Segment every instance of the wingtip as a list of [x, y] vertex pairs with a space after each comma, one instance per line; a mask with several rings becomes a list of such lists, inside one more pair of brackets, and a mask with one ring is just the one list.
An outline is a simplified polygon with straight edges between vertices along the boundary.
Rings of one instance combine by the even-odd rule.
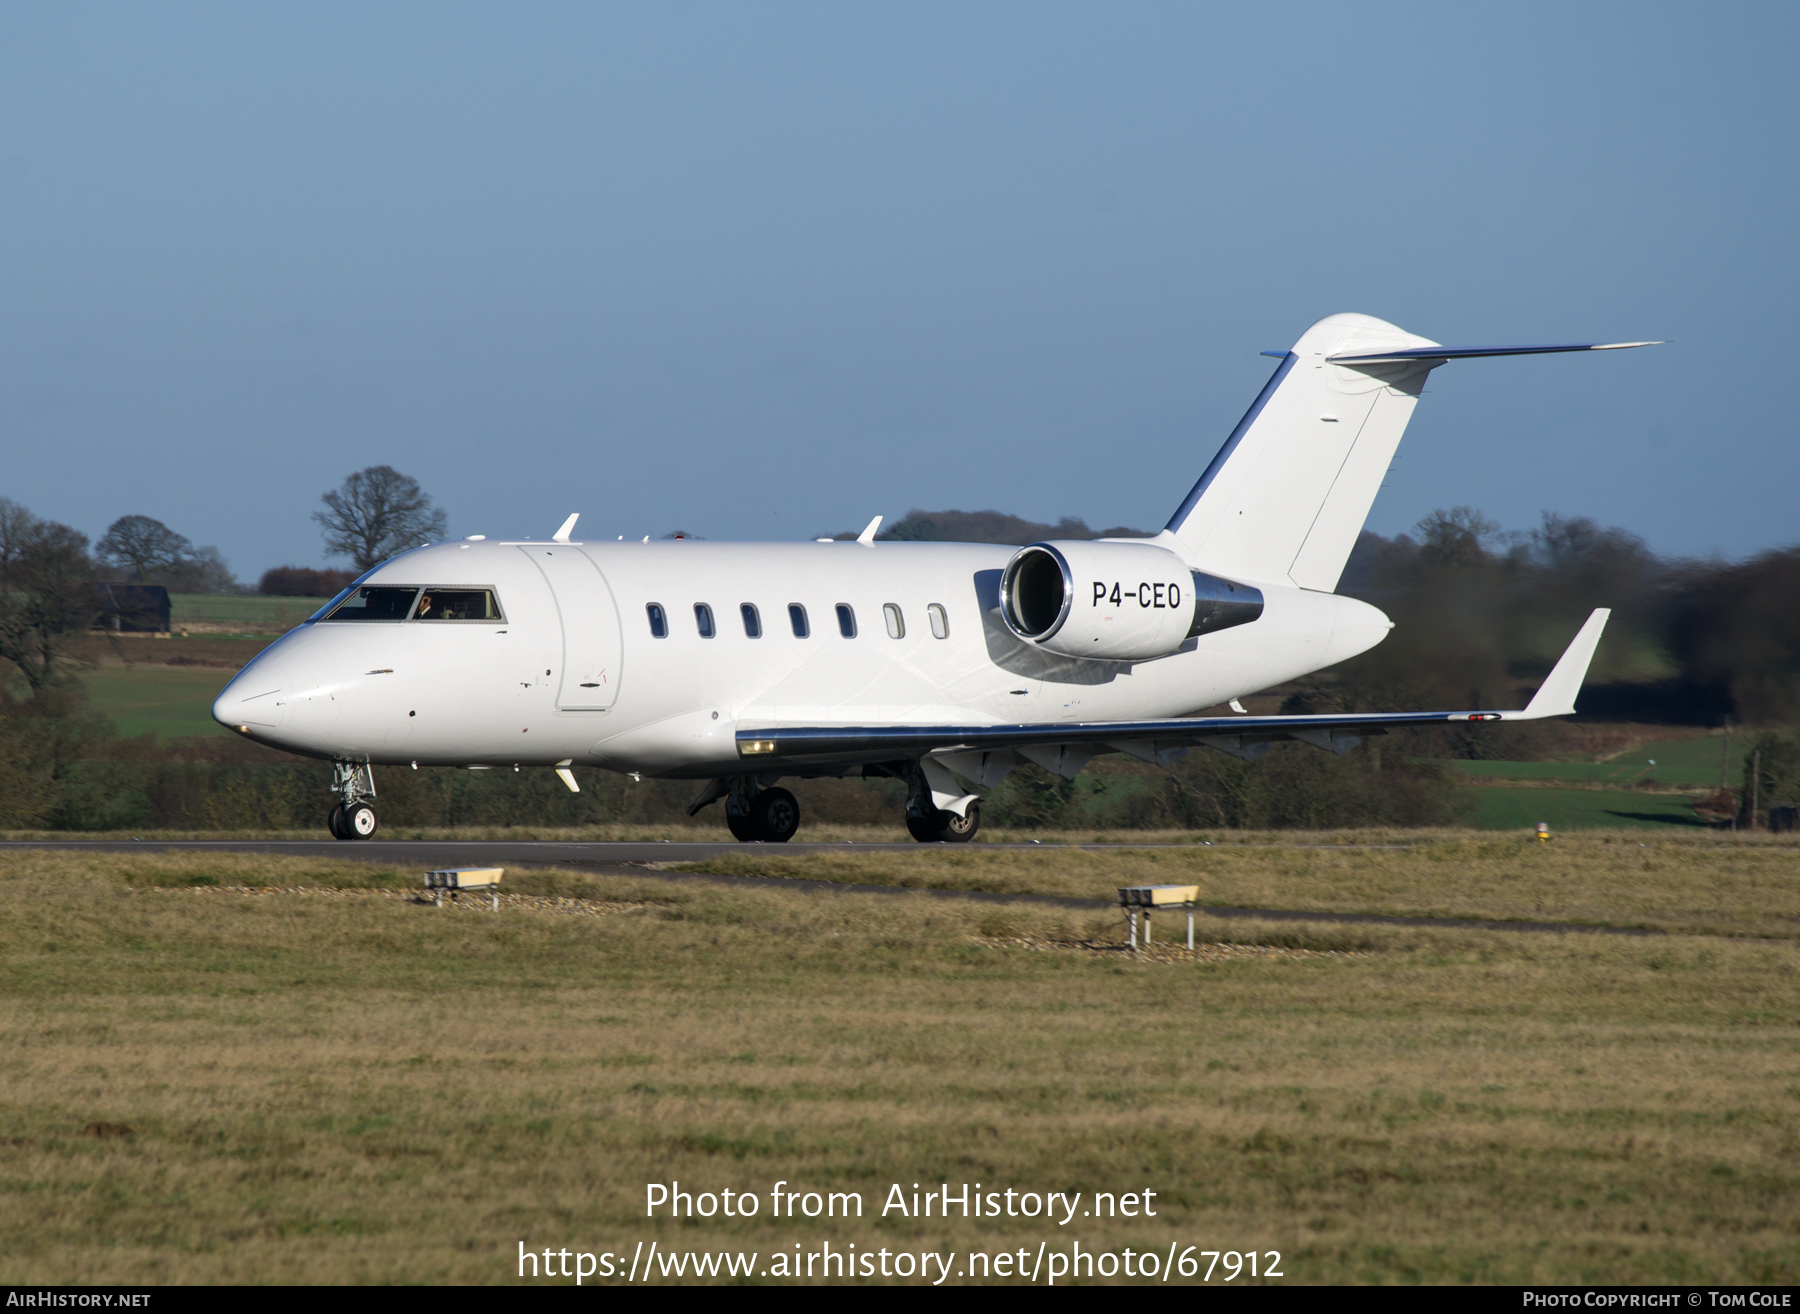
[[1502, 714], [1502, 719], [1520, 720], [1572, 715], [1576, 712], [1575, 701], [1585, 680], [1611, 612], [1611, 608], [1596, 608], [1591, 613], [1524, 710], [1519, 712]]

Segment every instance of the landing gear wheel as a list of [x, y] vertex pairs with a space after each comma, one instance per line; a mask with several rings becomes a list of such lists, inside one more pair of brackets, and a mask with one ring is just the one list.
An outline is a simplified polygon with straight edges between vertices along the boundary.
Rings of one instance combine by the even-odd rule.
[[917, 841], [923, 843], [945, 842], [950, 843], [969, 842], [977, 834], [980, 825], [979, 804], [971, 801], [963, 816], [933, 807], [927, 817], [906, 817], [908, 833]]
[[335, 838], [341, 840], [350, 838], [344, 827], [344, 809], [342, 803], [334, 804], [328, 816], [327, 824], [329, 833]]
[[781, 788], [770, 788], [759, 793], [752, 802], [750, 818], [753, 826], [754, 838], [767, 842], [787, 842], [798, 829], [800, 812], [797, 800], [789, 791]]
[[974, 838], [980, 827], [979, 803], [971, 801], [962, 816], [943, 810], [937, 811], [937, 838], [948, 843], [968, 842]]
[[358, 840], [371, 839], [377, 830], [377, 817], [373, 807], [365, 803], [359, 803], [344, 810], [342, 823], [344, 833], [342, 838]]
[[739, 816], [727, 811], [726, 821], [731, 834], [740, 842], [751, 842], [758, 838], [753, 818], [748, 815]]

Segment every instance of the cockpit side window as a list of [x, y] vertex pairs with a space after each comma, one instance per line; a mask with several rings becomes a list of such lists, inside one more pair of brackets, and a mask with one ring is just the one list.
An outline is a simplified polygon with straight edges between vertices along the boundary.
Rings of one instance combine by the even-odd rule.
[[416, 587], [364, 586], [353, 590], [322, 619], [328, 621], [401, 621], [406, 619], [420, 590]]
[[493, 590], [462, 587], [426, 587], [421, 592], [411, 619], [429, 621], [499, 621], [504, 619]]

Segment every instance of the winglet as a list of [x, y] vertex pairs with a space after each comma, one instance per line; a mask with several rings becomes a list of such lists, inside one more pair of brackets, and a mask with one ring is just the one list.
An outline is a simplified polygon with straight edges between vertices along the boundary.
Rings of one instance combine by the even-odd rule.
[[579, 513], [573, 513], [566, 519], [553, 537], [552, 541], [562, 543], [568, 543], [575, 526], [579, 518]]
[[1610, 609], [1595, 609], [1523, 711], [1501, 713], [1502, 720], [1519, 720], [1571, 715], [1576, 711], [1574, 704], [1610, 614]]
[[871, 545], [877, 531], [883, 520], [883, 516], [877, 514], [869, 523], [855, 541], [864, 545]]

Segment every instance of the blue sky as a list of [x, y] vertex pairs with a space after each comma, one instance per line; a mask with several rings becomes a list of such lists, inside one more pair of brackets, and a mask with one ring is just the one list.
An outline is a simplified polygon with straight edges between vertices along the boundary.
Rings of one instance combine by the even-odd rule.
[[325, 560], [310, 512], [349, 471], [383, 462], [415, 475], [448, 511], [453, 534], [547, 535], [572, 510], [587, 533], [793, 539], [943, 506], [1157, 528], [1182, 497], [1286, 347], [1317, 317], [1347, 309], [1376, 315], [1445, 343], [1667, 338], [1671, 345], [1626, 354], [1457, 363], [1435, 373], [1369, 526], [1393, 534], [1435, 507], [1471, 503], [1514, 529], [1553, 509], [1631, 528], [1663, 553], [1742, 555], [1798, 540], [1799, 432], [1783, 341], [1795, 294], [1800, 80], [1791, 71], [1800, 8], [1774, 5], [1251, 6], [1153, 5], [87, 5], [56, 3], [0, 10], [0, 493], [97, 536], [119, 514], [146, 513], [224, 552], [240, 576]]

